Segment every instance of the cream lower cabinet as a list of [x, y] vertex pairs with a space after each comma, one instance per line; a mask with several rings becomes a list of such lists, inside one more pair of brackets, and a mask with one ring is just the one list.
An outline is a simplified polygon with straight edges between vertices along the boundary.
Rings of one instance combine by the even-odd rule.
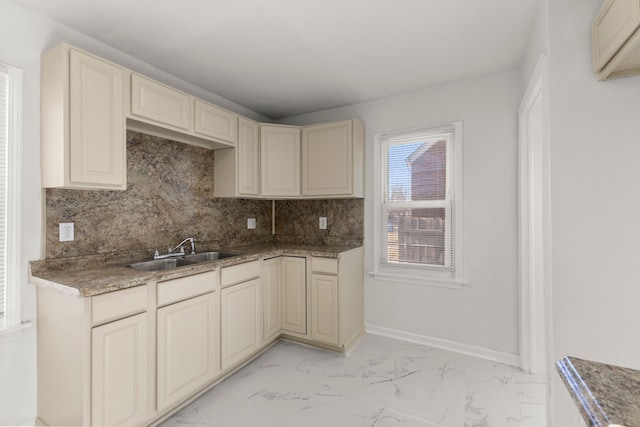
[[157, 309], [157, 405], [158, 411], [162, 411], [179, 402], [210, 382], [218, 372], [216, 352], [218, 348], [215, 342], [216, 335], [215, 330], [217, 325], [214, 292], [206, 294]]
[[306, 269], [306, 259], [299, 257], [280, 257], [281, 267], [282, 320], [281, 325], [283, 332], [293, 332], [301, 334], [306, 334], [307, 330], [307, 314]]
[[241, 363], [260, 349], [262, 345], [262, 303], [260, 273], [260, 261], [221, 268], [221, 366], [223, 371]]
[[339, 341], [338, 328], [338, 280], [337, 276], [322, 274], [312, 274], [311, 285], [312, 315], [311, 326], [311, 339], [333, 345], [338, 345]]
[[315, 257], [311, 258], [311, 320], [310, 333], [312, 341], [325, 344], [345, 350], [351, 347], [364, 333], [364, 291], [363, 248], [356, 249], [341, 253], [338, 259]]
[[92, 333], [91, 418], [91, 424], [95, 426], [134, 426], [142, 423], [147, 417], [147, 364], [148, 360], [147, 341], [147, 313], [142, 313], [130, 317], [93, 328]]
[[296, 257], [280, 256], [263, 261], [262, 271], [263, 307], [263, 340], [268, 341], [282, 332], [292, 332], [304, 335], [307, 330], [307, 309], [306, 302], [307, 298], [306, 285], [306, 257]]
[[280, 257], [268, 259], [263, 261], [261, 278], [263, 293], [263, 340], [267, 341], [276, 335], [280, 333], [282, 326], [282, 315], [281, 266], [282, 262]]

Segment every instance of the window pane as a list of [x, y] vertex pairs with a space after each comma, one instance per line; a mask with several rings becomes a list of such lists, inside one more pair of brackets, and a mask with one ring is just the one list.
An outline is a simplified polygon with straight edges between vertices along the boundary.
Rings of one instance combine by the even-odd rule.
[[445, 200], [447, 196], [446, 186], [447, 143], [445, 139], [425, 142], [419, 141], [414, 142], [397, 144], [390, 144], [388, 150], [388, 202], [414, 201]]
[[445, 251], [445, 240], [447, 227], [446, 220], [446, 208], [428, 208], [406, 209], [390, 209], [387, 214], [387, 261], [393, 263], [407, 263], [440, 266], [447, 266], [448, 260]]

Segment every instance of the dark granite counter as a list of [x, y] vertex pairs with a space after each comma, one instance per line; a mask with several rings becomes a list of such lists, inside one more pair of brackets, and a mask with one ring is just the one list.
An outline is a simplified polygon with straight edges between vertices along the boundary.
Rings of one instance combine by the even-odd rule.
[[328, 245], [317, 246], [286, 243], [275, 244], [269, 243], [220, 248], [198, 248], [198, 253], [213, 250], [239, 253], [239, 256], [204, 262], [172, 269], [152, 272], [139, 271], [126, 267], [126, 264], [143, 259], [151, 259], [149, 255], [143, 252], [93, 255], [88, 256], [34, 261], [30, 262], [30, 282], [38, 286], [53, 288], [62, 293], [75, 296], [86, 297], [145, 284], [149, 282], [166, 280], [213, 270], [217, 268], [281, 255], [300, 256], [312, 256], [330, 258], [339, 258], [341, 253], [354, 249], [360, 246]]
[[566, 357], [556, 363], [556, 368], [569, 391], [587, 425], [594, 427], [620, 426], [627, 427], [635, 427], [640, 426], [640, 371], [571, 357]]

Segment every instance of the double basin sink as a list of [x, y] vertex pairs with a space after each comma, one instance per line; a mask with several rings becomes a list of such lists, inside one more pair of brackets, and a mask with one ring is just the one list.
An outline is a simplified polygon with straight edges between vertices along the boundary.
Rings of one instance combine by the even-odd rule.
[[237, 256], [242, 255], [238, 253], [224, 252], [204, 252], [196, 254], [178, 256], [174, 258], [167, 258], [136, 262], [126, 265], [126, 266], [139, 271], [146, 271], [150, 272], [173, 269], [179, 267], [193, 265], [201, 262], [212, 261]]

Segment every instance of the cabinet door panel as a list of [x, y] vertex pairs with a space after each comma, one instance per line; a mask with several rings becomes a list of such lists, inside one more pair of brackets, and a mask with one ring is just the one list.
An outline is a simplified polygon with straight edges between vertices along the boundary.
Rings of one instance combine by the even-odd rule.
[[306, 301], [307, 297], [306, 290], [306, 262], [305, 258], [283, 257], [281, 267], [281, 280], [282, 284], [283, 308], [282, 328], [283, 330], [305, 334], [307, 325], [307, 312]]
[[260, 191], [259, 182], [260, 171], [259, 142], [259, 123], [242, 118], [239, 118], [239, 130], [237, 151], [237, 168], [238, 190], [239, 194], [258, 196]]
[[147, 399], [147, 314], [144, 313], [103, 325], [92, 329], [92, 382], [91, 411], [92, 425], [107, 425], [111, 426], [136, 425], [146, 419]]
[[207, 294], [158, 309], [157, 314], [157, 350], [157, 406], [159, 411], [166, 408], [188, 396], [211, 380], [217, 372], [215, 350], [215, 333], [214, 292]]
[[303, 128], [302, 133], [302, 195], [348, 195], [352, 193], [353, 176], [352, 165], [352, 124], [350, 120], [341, 122], [310, 126]]
[[266, 196], [300, 196], [300, 128], [279, 126], [261, 126], [260, 130], [261, 150], [260, 154], [261, 160], [261, 195]]
[[264, 261], [261, 279], [263, 290], [263, 296], [264, 300], [263, 307], [263, 340], [267, 340], [276, 334], [279, 333], [282, 325], [281, 320], [281, 258], [274, 258]]
[[69, 54], [70, 62], [70, 95], [69, 102], [70, 114], [69, 141], [69, 179], [72, 186], [104, 188], [126, 188], [126, 144], [123, 91], [123, 69], [72, 49]]
[[222, 369], [224, 370], [242, 361], [260, 348], [262, 342], [261, 337], [261, 316], [260, 279], [254, 279], [243, 283], [221, 289], [221, 357]]
[[131, 82], [131, 114], [137, 116], [144, 118], [163, 124], [186, 130], [190, 130], [191, 104], [191, 98], [185, 94], [141, 76], [133, 74]]
[[238, 115], [195, 99], [195, 118], [194, 131], [197, 133], [235, 144], [236, 140], [237, 121]]
[[338, 332], [338, 287], [337, 276], [313, 274], [311, 287], [312, 297], [312, 320], [311, 331], [312, 339], [334, 345], [338, 345], [339, 341]]

